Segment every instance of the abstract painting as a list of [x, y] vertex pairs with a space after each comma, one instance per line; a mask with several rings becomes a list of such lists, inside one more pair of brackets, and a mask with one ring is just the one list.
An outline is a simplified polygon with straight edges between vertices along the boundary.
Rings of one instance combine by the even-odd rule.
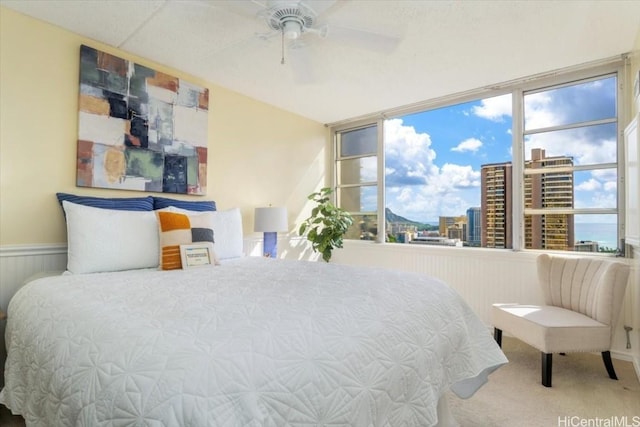
[[80, 52], [79, 126], [77, 152], [77, 186], [155, 192], [203, 195], [206, 191], [208, 120], [209, 94], [208, 89], [158, 71], [83, 45]]

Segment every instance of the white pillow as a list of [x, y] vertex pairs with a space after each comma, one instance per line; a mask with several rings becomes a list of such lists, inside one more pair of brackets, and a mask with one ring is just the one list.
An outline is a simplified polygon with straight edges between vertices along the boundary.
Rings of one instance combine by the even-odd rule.
[[232, 208], [232, 209], [221, 211], [214, 211], [213, 214], [214, 245], [216, 254], [220, 260], [242, 257], [244, 255], [243, 250], [243, 239], [242, 218], [241, 213], [239, 208]]
[[214, 250], [218, 260], [236, 258], [244, 256], [243, 248], [244, 244], [243, 239], [242, 218], [240, 208], [234, 208], [222, 211], [208, 211], [204, 212], [188, 210], [172, 206], [170, 206], [156, 211], [168, 211], [189, 214], [190, 216], [207, 215], [211, 215], [212, 227], [214, 234]]
[[126, 270], [158, 267], [159, 238], [157, 221], [155, 211], [130, 211], [96, 208], [63, 201], [63, 208], [65, 212], [67, 224], [68, 255], [67, 270], [75, 274]]

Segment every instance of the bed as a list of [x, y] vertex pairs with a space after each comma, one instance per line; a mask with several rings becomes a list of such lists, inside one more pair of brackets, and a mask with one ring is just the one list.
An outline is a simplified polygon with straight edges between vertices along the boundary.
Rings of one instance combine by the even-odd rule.
[[329, 263], [236, 256], [222, 258], [218, 265], [163, 271], [155, 267], [41, 277], [26, 283], [10, 300], [6, 330], [7, 356], [4, 387], [0, 394], [0, 402], [25, 418], [27, 426], [394, 426], [456, 425], [447, 408], [446, 394], [450, 389], [461, 398], [471, 397], [487, 380], [489, 374], [507, 361], [486, 327], [452, 288], [426, 275]]

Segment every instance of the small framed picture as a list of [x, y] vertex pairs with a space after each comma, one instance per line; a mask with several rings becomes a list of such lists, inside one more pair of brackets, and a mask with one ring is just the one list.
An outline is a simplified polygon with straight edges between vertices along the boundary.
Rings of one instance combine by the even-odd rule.
[[180, 245], [181, 260], [183, 269], [211, 265], [215, 265], [216, 261], [213, 249], [213, 243], [208, 242]]

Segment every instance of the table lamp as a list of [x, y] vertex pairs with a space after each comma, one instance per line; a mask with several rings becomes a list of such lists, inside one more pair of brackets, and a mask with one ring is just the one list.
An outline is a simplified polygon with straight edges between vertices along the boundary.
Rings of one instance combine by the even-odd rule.
[[263, 255], [267, 257], [277, 258], [277, 231], [288, 231], [288, 220], [286, 207], [260, 207], [255, 209], [254, 224], [254, 231], [264, 233], [263, 246]]

